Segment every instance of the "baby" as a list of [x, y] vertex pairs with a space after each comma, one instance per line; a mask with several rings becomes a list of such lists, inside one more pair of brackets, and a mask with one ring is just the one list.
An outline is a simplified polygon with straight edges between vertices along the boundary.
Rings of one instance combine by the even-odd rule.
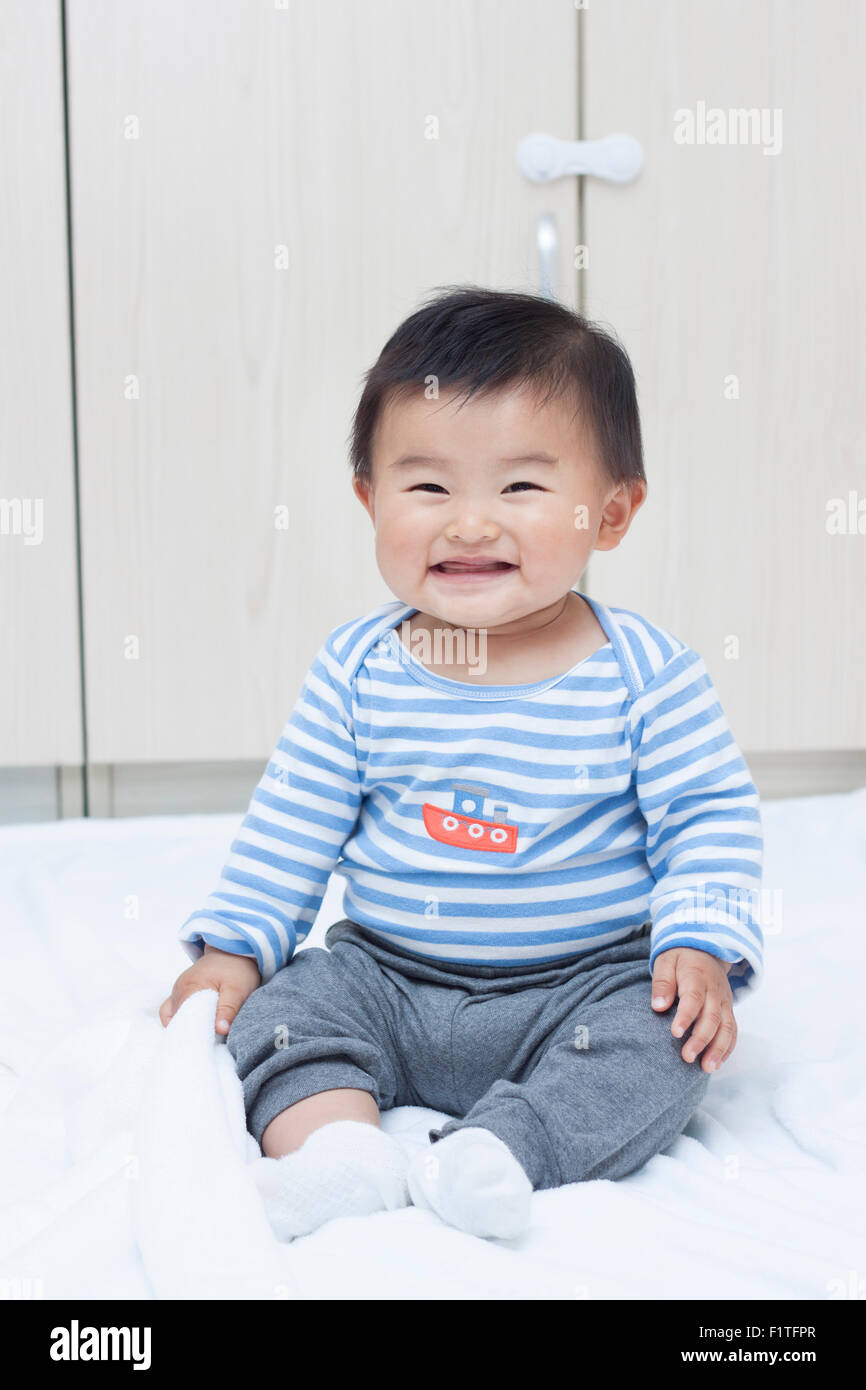
[[[353, 488], [374, 523], [377, 566], [396, 599], [335, 627], [319, 649], [212, 894], [179, 933], [192, 961], [159, 1011], [164, 1025], [194, 990], [218, 991], [217, 1022], [242, 1079], [248, 1127], [262, 1149], [255, 1176], [274, 1230], [283, 1240], [312, 1231], [327, 1219], [415, 1205], [476, 1236], [514, 1238], [528, 1227], [532, 1190], [630, 1174], [680, 1135], [736, 1041], [733, 993], [754, 988], [764, 968], [756, 908], [763, 846], [758, 795], [700, 655], [636, 611], [603, 605], [575, 587], [593, 551], [617, 547], [647, 494], [633, 370], [616, 338], [555, 301], [469, 286], [438, 292], [396, 330], [366, 377], [352, 432]], [[404, 1105], [434, 1108], [451, 1117], [413, 1152], [380, 1127], [380, 1111]], [[325, 948], [297, 949], [311, 930], [332, 871], [344, 876], [346, 918], [328, 928]]]

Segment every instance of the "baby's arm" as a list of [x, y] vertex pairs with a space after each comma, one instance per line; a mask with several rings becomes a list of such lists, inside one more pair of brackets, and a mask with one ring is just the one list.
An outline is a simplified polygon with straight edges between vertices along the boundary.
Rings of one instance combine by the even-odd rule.
[[757, 910], [763, 843], [758, 792], [734, 740], [706, 666], [694, 649], [684, 648], [667, 663], [632, 705], [632, 723], [636, 792], [647, 825], [646, 854], [656, 884], [651, 892], [652, 942], [649, 966], [653, 977], [652, 1006], [665, 1012], [678, 996], [680, 1002], [670, 1029], [679, 1038], [693, 1022], [695, 1026], [681, 1053], [691, 1063], [704, 1048], [703, 1070], [714, 1070], [731, 1054], [737, 1038], [732, 1006], [736, 990], [755, 987], [763, 972], [763, 939]]
[[213, 989], [219, 994], [215, 1028], [218, 1033], [227, 1034], [234, 1019], [245, 1000], [261, 982], [261, 975], [255, 958], [248, 955], [229, 954], [206, 942], [203, 955], [177, 978], [171, 993], [158, 1010], [160, 1019], [165, 1027], [185, 1000], [194, 993], [204, 989]]
[[351, 687], [332, 633], [317, 653], [292, 712], [255, 791], [222, 870], [219, 883], [201, 908], [193, 912], [180, 930], [180, 941], [193, 963], [178, 979], [159, 1013], [165, 1024], [185, 997], [203, 987], [220, 990], [217, 1030], [225, 1019], [230, 1023], [246, 997], [288, 963], [297, 947], [309, 934], [344, 844], [356, 824], [361, 802], [360, 775], [355, 742]]

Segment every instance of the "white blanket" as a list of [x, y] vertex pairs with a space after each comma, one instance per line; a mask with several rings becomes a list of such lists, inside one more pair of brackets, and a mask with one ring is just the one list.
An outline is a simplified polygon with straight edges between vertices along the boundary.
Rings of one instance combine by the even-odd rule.
[[[59, 1298], [619, 1299], [832, 1298], [866, 1296], [864, 1025], [866, 989], [866, 793], [865, 789], [849, 795], [764, 803], [766, 888], [781, 920], [768, 924], [765, 983], [737, 1007], [740, 1042], [682, 1137], [625, 1181], [591, 1181], [533, 1195], [533, 1228], [518, 1241], [485, 1241], [459, 1233], [417, 1209], [335, 1221], [290, 1245], [273, 1239], [250, 1178], [249, 1160], [259, 1152], [245, 1128], [240, 1085], [226, 1046], [213, 1040], [214, 992], [192, 997], [165, 1031], [156, 1010], [187, 960], [175, 938], [180, 923], [212, 888], [239, 816], [198, 816], [67, 822], [0, 828], [0, 1296]], [[383, 1125], [411, 1150], [440, 1113], [404, 1107], [384, 1114]], [[310, 944], [320, 944], [326, 927], [341, 916], [342, 879], [332, 877]]]

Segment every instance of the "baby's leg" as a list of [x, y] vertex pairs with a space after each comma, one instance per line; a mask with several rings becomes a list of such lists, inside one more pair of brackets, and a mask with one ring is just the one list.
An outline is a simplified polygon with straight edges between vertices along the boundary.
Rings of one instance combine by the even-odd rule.
[[[533, 1023], [522, 1016], [521, 1048], [531, 1052], [533, 1061], [511, 1079], [497, 1079], [464, 1115], [431, 1132], [433, 1147], [413, 1160], [409, 1175], [410, 1192], [417, 1205], [429, 1205], [447, 1220], [477, 1234], [502, 1234], [497, 1224], [503, 1212], [509, 1234], [518, 1234], [520, 1213], [527, 1220], [526, 1185], [537, 1190], [600, 1178], [617, 1179], [629, 1175], [676, 1139], [702, 1101], [710, 1079], [697, 1062], [687, 1064], [680, 1055], [686, 1037], [675, 1039], [669, 1031], [674, 1009], [661, 1016], [652, 1010], [647, 938], [593, 952], [594, 963], [564, 976], [554, 990], [537, 990], [539, 1014]], [[475, 1009], [475, 1027], [493, 1036], [515, 1024], [507, 997]]]
[[407, 1157], [402, 1147], [379, 1127], [379, 1102], [385, 1109], [395, 1105], [398, 1083], [391, 1047], [375, 1007], [384, 985], [378, 978], [378, 966], [357, 949], [338, 945], [334, 952], [312, 947], [299, 953], [288, 966], [249, 996], [234, 1021], [227, 1040], [243, 1084], [248, 1127], [266, 1155], [254, 1165], [253, 1174], [275, 1233], [283, 1240], [309, 1233], [331, 1218], [394, 1209], [409, 1203], [406, 1179]]
[[352, 1088], [337, 1088], [309, 1096], [279, 1113], [267, 1126], [262, 1134], [261, 1145], [263, 1153], [270, 1158], [278, 1158], [298, 1150], [311, 1133], [322, 1126], [336, 1121], [345, 1120], [379, 1125], [379, 1108], [369, 1091]]
[[[242, 1082], [248, 1129], [267, 1154], [288, 1153], [299, 1147], [317, 1126], [345, 1118], [377, 1123], [378, 1110], [394, 1107], [402, 1080], [378, 1002], [390, 983], [380, 975], [378, 964], [355, 946], [339, 942], [332, 952], [316, 947], [304, 949], [266, 983], [251, 993], [235, 1017], [226, 1041]], [[280, 1123], [270, 1134], [267, 1148], [264, 1143], [264, 1134], [278, 1118]]]

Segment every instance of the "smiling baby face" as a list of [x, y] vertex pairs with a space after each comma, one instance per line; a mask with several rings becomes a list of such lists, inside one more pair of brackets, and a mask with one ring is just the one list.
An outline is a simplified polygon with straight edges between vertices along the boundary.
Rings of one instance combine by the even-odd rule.
[[372, 452], [372, 486], [356, 479], [352, 486], [374, 523], [377, 564], [387, 585], [400, 600], [451, 626], [486, 629], [491, 633], [552, 608], [577, 584], [593, 549], [614, 549], [646, 495], [646, 483], [614, 484], [606, 477], [588, 433], [563, 400], [541, 405], [527, 387], [462, 400], [460, 391], [444, 392], [430, 401], [421, 393], [385, 405], [377, 424]]

